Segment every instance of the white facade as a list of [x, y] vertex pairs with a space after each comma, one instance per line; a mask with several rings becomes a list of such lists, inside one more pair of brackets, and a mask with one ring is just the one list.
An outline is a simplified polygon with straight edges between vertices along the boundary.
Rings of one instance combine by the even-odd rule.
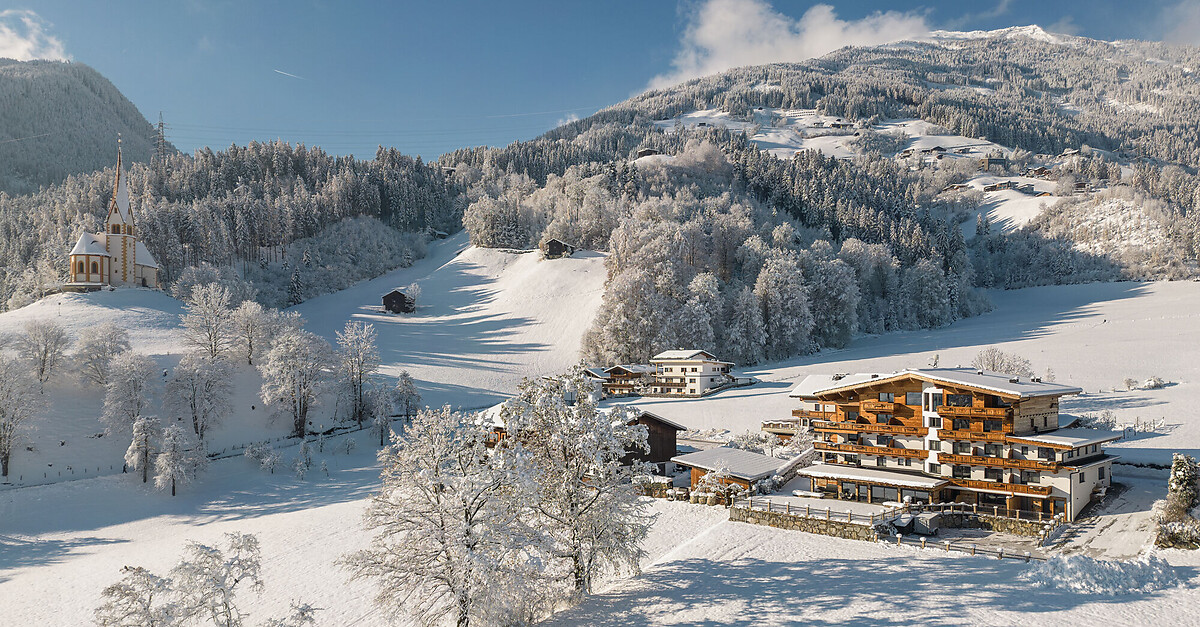
[[705, 351], [693, 350], [676, 350], [662, 352], [650, 360], [654, 368], [654, 381], [651, 385], [651, 393], [684, 396], [701, 396], [710, 391], [728, 384], [733, 380], [730, 374], [733, 363], [718, 360], [715, 356]]

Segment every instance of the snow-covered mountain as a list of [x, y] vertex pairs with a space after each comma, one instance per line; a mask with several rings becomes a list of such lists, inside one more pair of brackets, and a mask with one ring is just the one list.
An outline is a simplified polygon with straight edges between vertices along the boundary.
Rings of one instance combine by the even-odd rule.
[[125, 161], [149, 161], [155, 145], [155, 131], [140, 111], [106, 78], [92, 68], [82, 63], [47, 61], [17, 61], [0, 58], [0, 190], [13, 194], [27, 193], [41, 186], [58, 183], [69, 175], [96, 171], [112, 165], [115, 158], [117, 134], [121, 133]]

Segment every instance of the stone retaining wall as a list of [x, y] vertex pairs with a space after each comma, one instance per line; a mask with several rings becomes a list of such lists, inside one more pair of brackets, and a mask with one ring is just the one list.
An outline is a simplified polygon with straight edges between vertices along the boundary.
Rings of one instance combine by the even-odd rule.
[[730, 516], [729, 520], [774, 527], [848, 539], [873, 542], [879, 540], [879, 534], [873, 526], [799, 516], [778, 512], [770, 512], [740, 507], [730, 508]]
[[941, 526], [949, 528], [976, 528], [1029, 537], [1040, 537], [1042, 531], [1051, 524], [1050, 520], [1043, 521], [1029, 520], [1020, 520], [983, 514], [941, 512]]

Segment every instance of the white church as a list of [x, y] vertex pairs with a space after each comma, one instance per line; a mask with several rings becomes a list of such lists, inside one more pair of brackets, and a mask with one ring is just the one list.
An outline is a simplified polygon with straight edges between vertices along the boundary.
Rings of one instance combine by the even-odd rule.
[[83, 233], [69, 254], [70, 280], [62, 286], [66, 291], [92, 291], [108, 286], [134, 286], [158, 288], [158, 264], [144, 244], [139, 240], [135, 222], [130, 206], [130, 199], [127, 181], [123, 174], [120, 146], [118, 147], [117, 173], [113, 197], [110, 203], [103, 234]]

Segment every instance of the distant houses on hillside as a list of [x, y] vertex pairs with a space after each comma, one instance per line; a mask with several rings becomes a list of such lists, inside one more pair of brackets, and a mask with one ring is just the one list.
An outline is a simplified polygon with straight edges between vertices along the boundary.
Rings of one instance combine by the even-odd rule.
[[553, 259], [571, 256], [579, 248], [556, 238], [551, 238], [542, 243], [540, 247], [543, 253], [544, 259]]
[[382, 301], [385, 310], [391, 313], [411, 313], [415, 311], [416, 305], [415, 299], [408, 295], [400, 289], [395, 289], [383, 296]]

